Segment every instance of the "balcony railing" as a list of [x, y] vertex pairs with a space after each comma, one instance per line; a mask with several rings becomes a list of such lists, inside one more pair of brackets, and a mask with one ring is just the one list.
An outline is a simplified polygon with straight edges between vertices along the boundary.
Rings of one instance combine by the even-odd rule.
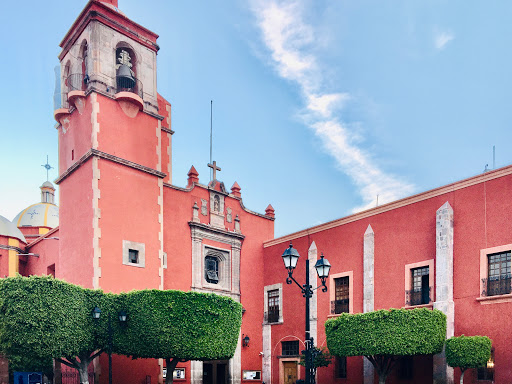
[[277, 310], [277, 311], [264, 312], [264, 321], [267, 323], [275, 323], [279, 322], [279, 311]]
[[511, 287], [511, 274], [506, 274], [498, 276], [494, 276], [482, 279], [482, 296], [493, 296], [498, 295], [509, 294], [512, 292]]
[[[66, 94], [70, 91], [77, 90], [86, 91], [92, 88], [108, 94], [116, 94], [120, 92], [129, 92], [137, 94], [143, 100], [143, 85], [141, 81], [135, 78], [129, 78], [117, 76], [113, 78], [98, 74], [83, 75], [82, 73], [68, 75], [64, 83]], [[63, 100], [67, 100], [65, 97]]]
[[407, 291], [406, 292], [406, 305], [411, 306], [429, 304], [431, 301], [431, 287], [427, 287], [429, 288], [415, 289]]
[[331, 314], [349, 313], [349, 299], [344, 299], [340, 300], [337, 300], [331, 301]]

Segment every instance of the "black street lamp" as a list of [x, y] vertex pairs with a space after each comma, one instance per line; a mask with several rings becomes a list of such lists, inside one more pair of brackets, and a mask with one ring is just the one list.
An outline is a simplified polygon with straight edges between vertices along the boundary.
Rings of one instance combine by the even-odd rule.
[[315, 353], [314, 340], [310, 335], [310, 300], [315, 290], [321, 287], [323, 292], [327, 291], [326, 281], [331, 266], [327, 259], [321, 253], [321, 258], [315, 263], [315, 268], [321, 281], [321, 285], [313, 289], [310, 284], [309, 275], [309, 259], [306, 257], [306, 281], [304, 285], [300, 285], [292, 276], [298, 260], [300, 256], [296, 249], [292, 248], [292, 244], [290, 241], [290, 246], [284, 252], [282, 256], [285, 266], [288, 271], [288, 276], [286, 280], [287, 284], [292, 284], [293, 281], [300, 289], [306, 300], [305, 317], [305, 342], [306, 348], [304, 352], [305, 354], [305, 367], [306, 373], [305, 380], [305, 384], [315, 384], [314, 365], [314, 361]]
[[[113, 340], [112, 317], [109, 313], [108, 320], [108, 346], [109, 368], [109, 384], [112, 384], [112, 358]], [[101, 316], [101, 312], [100, 308], [96, 306], [92, 312], [92, 316], [94, 320], [99, 320], [100, 316]], [[127, 319], [127, 312], [123, 310], [118, 313], [118, 318], [121, 323], [126, 323]]]

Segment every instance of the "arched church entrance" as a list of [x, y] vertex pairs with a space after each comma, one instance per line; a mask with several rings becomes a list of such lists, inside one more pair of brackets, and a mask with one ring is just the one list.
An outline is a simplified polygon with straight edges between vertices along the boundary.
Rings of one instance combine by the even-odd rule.
[[228, 364], [229, 364], [228, 360], [216, 360], [214, 361], [207, 361], [203, 362], [203, 384], [228, 384], [229, 375]]

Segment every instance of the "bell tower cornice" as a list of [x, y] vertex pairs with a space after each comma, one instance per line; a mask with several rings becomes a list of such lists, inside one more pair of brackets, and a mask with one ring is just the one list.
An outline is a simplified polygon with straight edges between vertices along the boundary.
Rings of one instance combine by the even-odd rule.
[[59, 60], [63, 59], [89, 23], [95, 20], [138, 42], [142, 45], [156, 52], [160, 49], [156, 42], [158, 35], [153, 32], [134, 22], [124, 15], [113, 3], [96, 0], [90, 0], [73, 24], [59, 45], [63, 49], [59, 55]]

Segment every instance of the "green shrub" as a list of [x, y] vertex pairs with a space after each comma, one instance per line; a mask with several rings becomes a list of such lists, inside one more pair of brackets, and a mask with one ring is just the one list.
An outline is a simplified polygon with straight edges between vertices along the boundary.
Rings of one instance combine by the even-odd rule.
[[446, 341], [445, 353], [448, 365], [452, 367], [458, 367], [464, 370], [470, 368], [477, 368], [485, 365], [491, 355], [491, 348], [492, 342], [487, 336], [466, 336], [462, 335], [458, 337], [452, 337]]

